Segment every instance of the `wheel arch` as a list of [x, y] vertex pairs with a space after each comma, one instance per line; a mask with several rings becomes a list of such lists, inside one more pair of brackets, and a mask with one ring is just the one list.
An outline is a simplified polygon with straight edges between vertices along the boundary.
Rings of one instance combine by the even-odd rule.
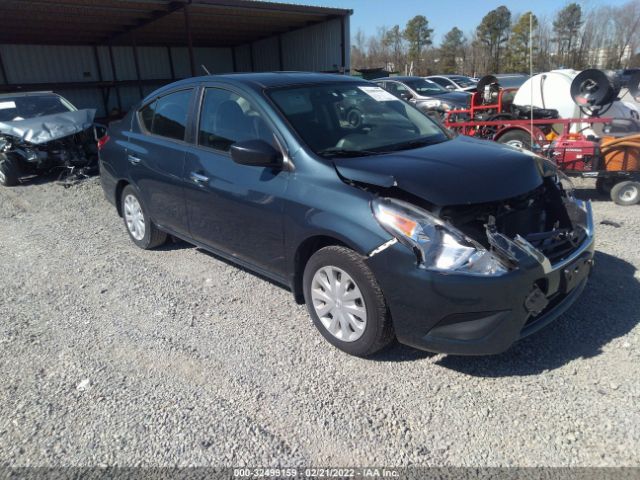
[[117, 211], [119, 216], [122, 217], [123, 215], [121, 198], [123, 190], [131, 183], [126, 180], [119, 180], [116, 185], [115, 190], [115, 202]]
[[325, 247], [332, 246], [342, 246], [358, 252], [358, 249], [336, 235], [323, 233], [311, 236], [302, 241], [296, 250], [294, 256], [292, 287], [292, 291], [295, 299], [298, 304], [304, 304], [303, 283], [303, 276], [305, 267], [308, 261], [315, 252]]

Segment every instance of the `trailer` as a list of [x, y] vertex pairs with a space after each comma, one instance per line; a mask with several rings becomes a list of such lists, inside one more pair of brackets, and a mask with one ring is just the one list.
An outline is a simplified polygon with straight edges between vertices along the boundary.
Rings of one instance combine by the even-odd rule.
[[[614, 202], [620, 205], [631, 205], [640, 202], [640, 135], [625, 135], [625, 128], [632, 131], [637, 128], [636, 121], [597, 116], [599, 110], [609, 110], [603, 106], [617, 98], [614, 85], [604, 85], [602, 71], [586, 71], [575, 77], [576, 86], [572, 85], [572, 97], [581, 110], [588, 109], [593, 116], [582, 118], [559, 118], [558, 111], [530, 106], [517, 106], [512, 103], [518, 88], [501, 88], [496, 77], [488, 76], [480, 80], [477, 90], [472, 96], [469, 108], [448, 111], [443, 124], [451, 130], [459, 134], [490, 140], [539, 153], [555, 162], [562, 171], [569, 175], [596, 179], [596, 187], [600, 193], [609, 194]], [[592, 133], [597, 125], [604, 136], [598, 137]], [[613, 90], [606, 92], [606, 86]]]

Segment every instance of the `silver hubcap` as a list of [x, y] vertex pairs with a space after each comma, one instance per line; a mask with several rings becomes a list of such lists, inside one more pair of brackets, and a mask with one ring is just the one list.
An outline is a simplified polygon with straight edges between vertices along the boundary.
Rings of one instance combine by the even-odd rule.
[[353, 279], [342, 269], [332, 266], [326, 266], [318, 270], [312, 279], [311, 294], [314, 309], [324, 327], [335, 337], [342, 341], [349, 342], [355, 341], [361, 337], [366, 328], [367, 316], [366, 308], [363, 297], [359, 288]]
[[124, 215], [128, 230], [134, 239], [139, 240], [143, 240], [145, 233], [145, 225], [144, 216], [139, 202], [136, 197], [130, 194], [125, 197], [124, 202]]
[[626, 202], [630, 202], [635, 201], [638, 197], [639, 192], [637, 187], [633, 185], [630, 185], [624, 188], [623, 188], [619, 195], [622, 200]]
[[4, 183], [6, 179], [6, 177], [1, 167], [0, 170], [0, 182]]
[[524, 144], [522, 141], [518, 140], [511, 140], [507, 142], [506, 143], [506, 144], [514, 147], [520, 148], [524, 148]]

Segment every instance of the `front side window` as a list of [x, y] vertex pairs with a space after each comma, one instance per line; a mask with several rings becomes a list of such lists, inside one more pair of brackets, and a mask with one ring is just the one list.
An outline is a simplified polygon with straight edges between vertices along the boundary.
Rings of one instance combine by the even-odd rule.
[[447, 80], [443, 78], [429, 78], [429, 80], [441, 86], [445, 87], [450, 84], [451, 83]]
[[189, 89], [176, 92], [163, 96], [140, 110], [139, 117], [142, 124], [147, 131], [154, 134], [165, 137], [178, 140], [184, 140], [192, 91], [193, 90]]
[[409, 90], [403, 85], [399, 83], [393, 82], [386, 82], [386, 89], [393, 94], [399, 97], [403, 94], [407, 95], [408, 93], [409, 95]]
[[414, 107], [400, 100], [389, 92], [374, 84], [355, 84], [350, 82], [335, 84], [323, 84], [270, 89], [267, 93], [298, 134], [316, 154], [327, 157], [363, 156], [417, 147], [449, 139], [443, 129]]
[[198, 139], [199, 145], [219, 150], [228, 151], [233, 144], [239, 142], [258, 139], [273, 144], [273, 134], [263, 116], [253, 107], [249, 101], [233, 92], [217, 88], [207, 88], [204, 95], [199, 126]]
[[471, 78], [463, 76], [454, 76], [456, 77], [451, 77], [451, 80], [461, 87], [464, 88], [473, 87], [477, 85], [477, 82], [471, 80]]

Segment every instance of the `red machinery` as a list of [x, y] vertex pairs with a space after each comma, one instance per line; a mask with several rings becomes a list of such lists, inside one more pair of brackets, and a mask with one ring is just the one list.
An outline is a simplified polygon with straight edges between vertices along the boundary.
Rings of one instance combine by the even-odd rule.
[[[535, 151], [555, 161], [561, 170], [569, 174], [597, 178], [597, 188], [602, 193], [609, 193], [616, 203], [625, 205], [640, 202], [640, 173], [636, 163], [626, 163], [624, 169], [614, 170], [601, 153], [600, 140], [592, 136], [587, 137], [581, 132], [597, 124], [611, 125], [614, 119], [597, 117], [562, 119], [555, 110], [515, 106], [512, 102], [517, 88], [501, 88], [496, 77], [486, 76], [480, 80], [477, 90], [472, 96], [469, 108], [449, 111], [445, 116], [444, 125], [457, 133], [478, 138], [489, 139], [506, 144]], [[602, 72], [585, 71], [573, 80], [577, 87], [572, 87], [572, 95], [576, 104], [589, 107], [593, 115], [602, 105], [602, 101], [608, 101], [617, 94], [602, 95], [603, 87]], [[628, 184], [626, 189], [614, 188], [620, 182]], [[635, 194], [629, 195], [628, 189], [635, 190]], [[592, 94], [598, 92], [597, 98]]]

